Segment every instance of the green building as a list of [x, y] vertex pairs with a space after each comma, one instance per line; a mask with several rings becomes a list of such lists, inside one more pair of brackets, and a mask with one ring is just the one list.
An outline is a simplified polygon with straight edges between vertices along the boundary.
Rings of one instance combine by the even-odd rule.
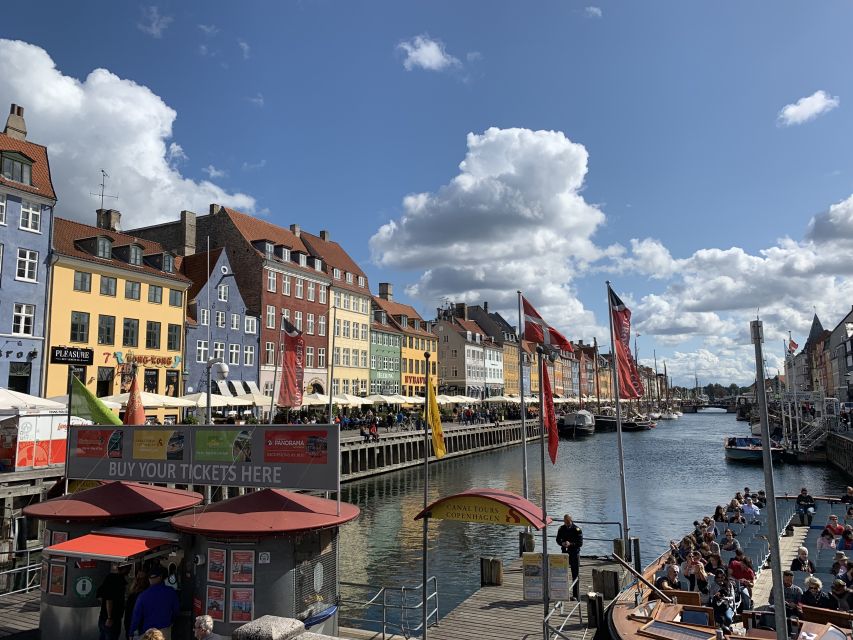
[[374, 316], [371, 327], [370, 364], [370, 394], [380, 394], [389, 395], [401, 393], [401, 346], [403, 334], [401, 330], [393, 319], [384, 310], [374, 310]]

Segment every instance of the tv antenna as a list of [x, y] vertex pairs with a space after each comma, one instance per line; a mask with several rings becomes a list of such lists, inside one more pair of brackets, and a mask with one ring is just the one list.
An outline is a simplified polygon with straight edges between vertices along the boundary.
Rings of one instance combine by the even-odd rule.
[[104, 198], [111, 198], [118, 199], [119, 195], [111, 195], [105, 193], [105, 187], [106, 179], [110, 177], [104, 169], [100, 169], [102, 176], [102, 180], [99, 186], [100, 188], [100, 193], [94, 193], [90, 192], [90, 195], [96, 197], [100, 197], [100, 208], [103, 209], [104, 207]]

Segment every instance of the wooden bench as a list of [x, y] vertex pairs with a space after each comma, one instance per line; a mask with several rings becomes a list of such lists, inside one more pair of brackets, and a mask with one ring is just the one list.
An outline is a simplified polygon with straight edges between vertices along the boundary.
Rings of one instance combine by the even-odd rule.
[[804, 605], [801, 605], [802, 610], [802, 614], [801, 618], [806, 621], [823, 624], [830, 623], [845, 629], [850, 629], [853, 622], [853, 613], [849, 612], [832, 610]]

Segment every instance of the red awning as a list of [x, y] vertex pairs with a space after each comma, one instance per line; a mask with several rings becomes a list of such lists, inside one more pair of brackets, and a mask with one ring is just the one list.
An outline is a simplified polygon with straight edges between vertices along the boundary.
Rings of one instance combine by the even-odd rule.
[[124, 562], [134, 557], [151, 551], [167, 544], [172, 544], [169, 540], [158, 538], [153, 538], [122, 536], [92, 533], [45, 548], [44, 553], [50, 556], [60, 556], [116, 562]]
[[509, 526], [532, 526], [539, 531], [553, 520], [549, 517], [543, 518], [542, 509], [528, 500], [509, 491], [486, 488], [477, 488], [439, 499], [415, 516], [415, 520], [424, 518], [445, 519], [471, 523], [504, 525]]

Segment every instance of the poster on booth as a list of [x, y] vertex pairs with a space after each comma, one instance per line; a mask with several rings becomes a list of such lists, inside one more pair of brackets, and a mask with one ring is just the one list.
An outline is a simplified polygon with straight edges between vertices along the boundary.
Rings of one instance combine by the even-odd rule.
[[315, 463], [326, 464], [328, 456], [328, 442], [325, 431], [285, 430], [267, 430], [264, 446], [264, 463], [297, 463], [310, 464]]
[[199, 429], [195, 433], [194, 460], [205, 462], [251, 462], [251, 433], [247, 430], [237, 430], [231, 429], [227, 430]]
[[231, 565], [230, 584], [252, 585], [254, 581], [254, 568], [255, 552], [244, 550], [231, 550]]
[[51, 564], [50, 566], [49, 579], [49, 587], [48, 592], [52, 595], [64, 595], [65, 591], [66, 569], [65, 565]]
[[133, 429], [133, 455], [135, 459], [144, 460], [170, 460], [179, 461], [184, 459], [184, 442], [185, 436], [183, 432], [171, 430], [145, 430]]
[[225, 618], [225, 588], [221, 587], [208, 585], [206, 595], [206, 614], [210, 616], [215, 621], [224, 622]]
[[534, 600], [541, 601], [543, 597], [542, 553], [525, 552], [522, 559], [523, 567], [523, 598], [526, 600]]
[[253, 596], [254, 590], [243, 588], [230, 588], [229, 623], [239, 623], [250, 622], [253, 618]]
[[[571, 597], [570, 571], [569, 558], [567, 554], [548, 554], [548, 579], [549, 599], [556, 601], [568, 601]], [[523, 553], [523, 596], [525, 600], [541, 601], [543, 597], [543, 573], [542, 568], [543, 558], [541, 553]]]
[[207, 556], [207, 578], [208, 582], [224, 584], [225, 580], [226, 556], [226, 550], [217, 548], [208, 548]]

